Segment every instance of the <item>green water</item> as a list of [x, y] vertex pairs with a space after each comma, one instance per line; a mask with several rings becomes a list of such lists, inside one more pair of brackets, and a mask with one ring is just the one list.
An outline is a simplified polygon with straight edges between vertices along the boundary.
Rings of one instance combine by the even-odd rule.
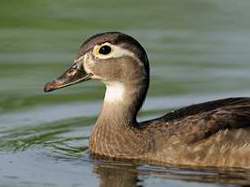
[[161, 115], [172, 109], [191, 104], [219, 98], [235, 96], [250, 96], [250, 21], [250, 0], [191, 0], [181, 1], [176, 0], [136, 1], [132, 0], [120, 1], [111, 0], [107, 1], [79, 0], [64, 1], [54, 0], [1, 0], [0, 5], [0, 186], [8, 187], [17, 186], [25, 187], [52, 186], [147, 186], [238, 186], [250, 183], [250, 171], [244, 170], [233, 170], [229, 171], [212, 168], [201, 169], [193, 168], [170, 168], [119, 162], [108, 162], [104, 160], [95, 160], [90, 157], [88, 151], [88, 138], [101, 106], [101, 102], [104, 94], [104, 86], [100, 83], [92, 81], [71, 87], [49, 94], [43, 94], [42, 89], [44, 84], [58, 76], [71, 64], [82, 41], [95, 33], [107, 31], [121, 31], [131, 35], [138, 39], [147, 50], [151, 64], [151, 84], [148, 96], [140, 116], [142, 120]]

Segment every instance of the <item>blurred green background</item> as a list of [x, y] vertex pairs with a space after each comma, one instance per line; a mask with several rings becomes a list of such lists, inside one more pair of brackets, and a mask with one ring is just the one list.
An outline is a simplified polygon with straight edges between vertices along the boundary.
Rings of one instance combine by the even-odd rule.
[[104, 2], [83, 0], [62, 1], [56, 0], [27, 0], [23, 1], [15, 0], [2, 0], [0, 8], [0, 86], [0, 111], [4, 112], [32, 106], [77, 100], [101, 99], [103, 94], [99, 89], [100, 85], [93, 82], [70, 88], [48, 95], [42, 93], [43, 84], [59, 75], [68, 66], [72, 63], [81, 43], [90, 36], [96, 33], [108, 31], [120, 31], [130, 34], [139, 40], [146, 49], [150, 58], [152, 70], [152, 82], [150, 92], [152, 96], [160, 95], [164, 96], [168, 95], [235, 91], [248, 89], [248, 64], [250, 43], [249, 30], [250, 26], [248, 8], [250, 8], [249, 1], [217, 0], [200, 0], [178, 1], [173, 0], [141, 1], [108, 1]]

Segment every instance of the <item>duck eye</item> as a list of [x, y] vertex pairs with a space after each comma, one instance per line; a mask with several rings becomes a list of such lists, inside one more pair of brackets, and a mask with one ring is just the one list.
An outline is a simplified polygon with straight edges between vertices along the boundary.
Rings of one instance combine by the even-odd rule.
[[99, 50], [99, 53], [105, 55], [109, 54], [111, 51], [111, 47], [106, 45], [102, 46]]

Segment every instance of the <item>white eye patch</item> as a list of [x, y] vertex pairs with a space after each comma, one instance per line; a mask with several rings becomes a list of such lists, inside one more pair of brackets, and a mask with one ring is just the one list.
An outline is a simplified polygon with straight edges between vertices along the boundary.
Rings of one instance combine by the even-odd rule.
[[[92, 52], [95, 57], [101, 59], [117, 58], [125, 56], [129, 56], [135, 58], [135, 55], [133, 53], [126, 49], [124, 49], [118, 46], [113, 45], [107, 42], [100, 45], [97, 45], [94, 47], [93, 52]], [[102, 47], [104, 46], [108, 46], [112, 49], [111, 50], [108, 54], [102, 54], [99, 52], [101, 48]]]

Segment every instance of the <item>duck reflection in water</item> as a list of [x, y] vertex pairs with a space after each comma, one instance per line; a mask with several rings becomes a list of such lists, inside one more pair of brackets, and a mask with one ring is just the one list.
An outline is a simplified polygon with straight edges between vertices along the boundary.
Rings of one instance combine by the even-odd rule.
[[140, 181], [138, 178], [138, 171], [136, 170], [136, 166], [115, 166], [111, 164], [96, 164], [94, 170], [95, 173], [99, 176], [100, 182], [100, 187], [129, 187], [142, 186], [140, 185]]
[[[161, 186], [173, 186], [193, 187], [194, 183], [197, 186], [215, 187], [224, 187], [231, 184], [241, 187], [249, 187], [250, 176], [250, 172], [243, 169], [229, 169], [207, 168], [189, 168], [161, 167], [147, 166], [143, 165], [112, 161], [109, 162], [105, 161], [103, 162], [99, 160], [94, 163], [94, 167], [93, 172], [99, 176], [99, 187], [134, 187], [151, 186], [150, 184], [157, 184], [157, 180]], [[176, 180], [180, 182], [172, 182]]]

